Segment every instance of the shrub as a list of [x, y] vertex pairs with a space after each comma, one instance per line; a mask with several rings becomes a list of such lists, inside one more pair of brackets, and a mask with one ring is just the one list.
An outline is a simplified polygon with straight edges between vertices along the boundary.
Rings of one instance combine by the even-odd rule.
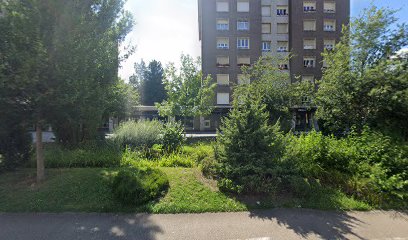
[[127, 168], [119, 171], [117, 175], [114, 179], [112, 186], [114, 196], [120, 201], [124, 204], [131, 205], [140, 205], [156, 199], [160, 196], [167, 190], [169, 186], [169, 182], [167, 176], [163, 172], [158, 169], [150, 168]]
[[30, 157], [32, 153], [32, 140], [30, 134], [26, 132], [23, 128], [19, 127], [8, 129], [3, 126], [0, 130], [0, 170], [4, 169], [7, 170], [15, 169], [16, 167], [20, 166], [29, 161]]
[[131, 147], [133, 149], [140, 149], [144, 150], [151, 147], [155, 144], [160, 144], [160, 137], [162, 125], [159, 121], [154, 120], [152, 121], [140, 121], [136, 122], [134, 121], [130, 121], [123, 123], [116, 129], [114, 133], [113, 140], [123, 148], [127, 146]]
[[[103, 167], [117, 167], [120, 165], [121, 155], [122, 157], [121, 149], [114, 144], [108, 142], [100, 141], [98, 142], [90, 142], [81, 144], [78, 148], [73, 149], [67, 148], [59, 145], [53, 144], [46, 145], [44, 153], [45, 165], [48, 168], [80, 168]], [[36, 166], [35, 159], [32, 159], [30, 166], [34, 167]]]
[[182, 153], [187, 155], [190, 157], [198, 164], [202, 163], [203, 160], [207, 158], [215, 158], [214, 147], [215, 145], [212, 143], [200, 143], [189, 146], [184, 146], [182, 150]]
[[162, 167], [181, 167], [190, 168], [195, 166], [195, 162], [189, 157], [185, 155], [181, 154], [177, 154], [173, 153], [174, 154], [164, 155], [159, 161], [159, 166]]
[[162, 129], [162, 143], [164, 151], [168, 153], [173, 153], [180, 150], [183, 144], [185, 143], [186, 139], [184, 133], [184, 129], [183, 125], [179, 122], [173, 122], [171, 121], [166, 123]]

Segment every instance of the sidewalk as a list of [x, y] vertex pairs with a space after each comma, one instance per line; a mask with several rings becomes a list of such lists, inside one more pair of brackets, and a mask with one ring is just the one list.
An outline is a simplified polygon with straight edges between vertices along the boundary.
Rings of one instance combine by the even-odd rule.
[[71, 213], [57, 214], [0, 214], [0, 239], [61, 239], [65, 240], [84, 239], [141, 239], [145, 240], [162, 239], [206, 239], [249, 239], [254, 240], [285, 239], [393, 239], [397, 240], [408, 239], [408, 212], [385, 212], [380, 211], [368, 212], [331, 212], [297, 209], [277, 209], [273, 210], [236, 213], [216, 213], [194, 214], [164, 215], [136, 214], [132, 215], [104, 214], [75, 214]]

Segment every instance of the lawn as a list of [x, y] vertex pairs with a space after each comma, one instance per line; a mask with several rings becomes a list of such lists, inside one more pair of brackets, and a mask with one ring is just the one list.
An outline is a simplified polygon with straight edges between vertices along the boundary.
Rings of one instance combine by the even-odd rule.
[[13, 173], [7, 173], [0, 175], [0, 212], [139, 212], [170, 213], [236, 211], [246, 210], [245, 205], [219, 192], [210, 181], [203, 179], [198, 169], [172, 168], [161, 168], [169, 176], [170, 188], [166, 195], [157, 202], [153, 202], [141, 207], [124, 206], [112, 196], [110, 185], [112, 176], [116, 173], [116, 169], [106, 169], [89, 168], [85, 169], [47, 169], [47, 180], [39, 186], [35, 184], [35, 169], [20, 170]]

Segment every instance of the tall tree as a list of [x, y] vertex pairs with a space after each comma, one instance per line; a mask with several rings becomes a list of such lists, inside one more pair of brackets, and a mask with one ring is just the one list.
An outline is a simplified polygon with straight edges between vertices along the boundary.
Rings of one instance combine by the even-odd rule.
[[204, 77], [202, 72], [200, 69], [200, 59], [194, 60], [190, 55], [181, 55], [181, 67], [179, 72], [173, 63], [168, 65], [165, 71], [164, 83], [167, 95], [167, 99], [161, 103], [155, 105], [158, 107], [160, 116], [174, 117], [176, 116], [187, 117], [196, 117], [209, 115], [213, 109], [213, 103], [215, 91], [214, 90], [216, 86], [212, 81], [211, 75]]
[[114, 88], [110, 87], [118, 83], [117, 72], [119, 58], [118, 53], [118, 47], [132, 27], [131, 15], [123, 10], [124, 1], [116, 0], [100, 1], [96, 0], [78, 1], [27, 0], [25, 1], [1, 1], [0, 5], [3, 16], [0, 17], [0, 26], [4, 31], [1, 36], [2, 63], [0, 67], [0, 79], [1, 91], [0, 101], [5, 109], [4, 113], [11, 113], [1, 116], [8, 119], [16, 112], [25, 116], [19, 119], [28, 119], [36, 124], [37, 134], [37, 177], [38, 181], [44, 180], [44, 164], [42, 150], [42, 125], [47, 122], [52, 123], [60, 140], [68, 142], [76, 142], [92, 135], [100, 121], [109, 101], [107, 92]]
[[343, 37], [334, 50], [323, 54], [328, 67], [324, 72], [317, 94], [318, 111], [317, 116], [321, 119], [326, 130], [333, 132], [344, 131], [355, 125], [360, 131], [364, 125], [369, 125], [380, 130], [407, 134], [406, 118], [408, 114], [406, 66], [400, 59], [389, 60], [397, 51], [408, 44], [408, 27], [405, 23], [401, 25], [396, 25], [395, 11], [389, 9], [372, 7], [364, 11], [362, 15], [356, 19], [347, 27], [343, 31]]
[[141, 104], [149, 106], [154, 106], [155, 103], [159, 103], [166, 99], [166, 93], [163, 82], [164, 72], [163, 68], [160, 62], [153, 60], [149, 64], [145, 70], [144, 77], [141, 83], [141, 89], [140, 93], [141, 97]]

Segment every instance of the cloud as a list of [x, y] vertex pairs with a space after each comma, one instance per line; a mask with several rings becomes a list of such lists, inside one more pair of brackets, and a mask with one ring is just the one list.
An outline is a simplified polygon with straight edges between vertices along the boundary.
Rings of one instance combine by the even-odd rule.
[[144, 59], [145, 61], [158, 60], [165, 64], [169, 62], [178, 62], [181, 53], [189, 54], [195, 56], [199, 56], [200, 52], [200, 45], [198, 37], [197, 0], [151, 0], [147, 1], [139, 0], [128, 1], [125, 8], [133, 14], [136, 24], [133, 31], [128, 36], [127, 41], [137, 46], [137, 50], [126, 62], [122, 63], [122, 67], [119, 72], [119, 75], [126, 80], [134, 71], [133, 67], [134, 63]]

